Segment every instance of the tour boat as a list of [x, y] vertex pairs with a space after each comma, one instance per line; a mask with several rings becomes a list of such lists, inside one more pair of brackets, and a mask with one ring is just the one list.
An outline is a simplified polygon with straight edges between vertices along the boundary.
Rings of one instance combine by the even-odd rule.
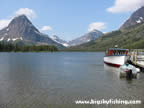
[[129, 50], [128, 49], [114, 48], [110, 48], [106, 50], [104, 58], [104, 63], [115, 67], [119, 67], [124, 64], [125, 64], [126, 60], [127, 62], [128, 56], [128, 52]]

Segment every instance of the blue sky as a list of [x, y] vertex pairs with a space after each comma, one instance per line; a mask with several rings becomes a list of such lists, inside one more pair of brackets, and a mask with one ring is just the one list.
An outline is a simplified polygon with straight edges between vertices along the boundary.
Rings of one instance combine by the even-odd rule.
[[[43, 32], [49, 35], [50, 36], [55, 35], [57, 35], [61, 38], [66, 40], [70, 40], [80, 36], [88, 32], [90, 24], [96, 23], [92, 27], [91, 25], [91, 29], [96, 28], [104, 32], [110, 32], [110, 31], [118, 29], [123, 22], [130, 16], [133, 11], [141, 6], [140, 4], [142, 4], [142, 0], [127, 0], [129, 3], [126, 2], [126, 0], [79, 0], [20, 0], [3, 0], [1, 1], [0, 14], [0, 21], [3, 20], [10, 20], [12, 16], [14, 16], [18, 10], [23, 9], [21, 8], [26, 8], [33, 11], [36, 17], [32, 18], [31, 19], [32, 23]], [[99, 25], [97, 28], [97, 25], [99, 23], [104, 25]], [[45, 26], [45, 30], [44, 28], [42, 29], [43, 26]], [[122, 6], [123, 8], [120, 7]]]

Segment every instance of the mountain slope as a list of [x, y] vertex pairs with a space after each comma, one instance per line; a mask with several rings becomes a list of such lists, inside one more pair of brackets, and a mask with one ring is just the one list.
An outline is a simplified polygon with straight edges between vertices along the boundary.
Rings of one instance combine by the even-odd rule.
[[105, 35], [104, 35], [100, 37], [94, 41], [84, 44], [74, 47], [72, 47], [66, 50], [77, 51], [103, 51], [107, 49], [108, 48], [115, 47], [113, 46], [117, 45], [121, 48], [133, 48], [131, 49], [136, 48], [140, 48], [138, 49], [144, 48], [144, 24], [139, 24], [141, 25], [137, 25], [123, 30], [114, 31]]
[[39, 32], [39, 31], [29, 20], [25, 15], [21, 15], [17, 17], [16, 17], [12, 20], [8, 26], [9, 27], [3, 28], [5, 29], [0, 30], [0, 41], [13, 42], [17, 41], [30, 42], [34, 44], [43, 44], [52, 45], [61, 46], [61, 45], [57, 43], [50, 38], [46, 35]]
[[69, 46], [74, 46], [78, 45], [89, 42], [93, 40], [96, 40], [98, 37], [103, 35], [103, 33], [97, 30], [93, 30], [95, 31], [92, 31], [80, 37], [68, 42]]
[[120, 28], [120, 29], [124, 29], [137, 24], [144, 23], [144, 7], [142, 7], [140, 8], [134, 12], [131, 16]]
[[64, 45], [62, 46], [68, 47], [69, 46], [67, 41], [60, 39], [58, 36], [54, 35], [50, 38], [53, 40], [58, 43]]

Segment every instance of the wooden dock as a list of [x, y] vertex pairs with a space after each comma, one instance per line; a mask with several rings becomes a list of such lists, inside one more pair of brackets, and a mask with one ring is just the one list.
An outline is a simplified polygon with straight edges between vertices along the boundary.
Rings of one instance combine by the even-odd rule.
[[128, 56], [129, 54], [129, 59], [128, 59], [131, 63], [133, 65], [141, 69], [142, 70], [144, 70], [144, 49], [132, 49], [134, 50], [130, 50]]

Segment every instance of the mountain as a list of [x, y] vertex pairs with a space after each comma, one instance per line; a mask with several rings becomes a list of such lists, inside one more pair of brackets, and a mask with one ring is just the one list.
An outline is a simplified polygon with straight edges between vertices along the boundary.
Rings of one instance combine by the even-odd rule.
[[133, 13], [129, 19], [121, 26], [119, 30], [114, 31], [107, 33], [102, 36], [98, 37], [96, 40], [76, 46], [75, 46], [68, 48], [64, 49], [67, 51], [103, 51], [107, 49], [108, 48], [114, 47], [116, 45], [121, 48], [138, 49], [143, 49], [144, 47], [144, 7], [141, 7]]
[[92, 31], [80, 37], [68, 42], [69, 46], [74, 46], [78, 45], [89, 42], [93, 40], [95, 40], [99, 37], [103, 35], [103, 33], [97, 30], [93, 30], [95, 31]]
[[67, 41], [60, 39], [58, 36], [54, 35], [50, 38], [53, 40], [58, 43], [64, 45], [62, 46], [68, 47], [69, 46]]
[[40, 32], [39, 31], [30, 21], [25, 15], [21, 15], [16, 17], [9, 23], [8, 27], [4, 28], [5, 29], [0, 30], [0, 41], [13, 42], [19, 41], [24, 42], [31, 43], [39, 45], [40, 44], [52, 45], [61, 46], [60, 44], [54, 41], [46, 35]]
[[61, 44], [66, 47], [74, 46], [89, 42], [93, 40], [96, 40], [98, 37], [103, 35], [103, 33], [97, 30], [93, 30], [95, 31], [92, 31], [80, 37], [75, 39], [68, 42], [59, 38], [59, 37], [55, 35], [51, 37], [51, 39], [60, 44]]
[[108, 33], [98, 38], [94, 41], [89, 42], [81, 45], [72, 47], [65, 49], [67, 51], [103, 51], [107, 49], [108, 48], [112, 48], [116, 45], [119, 45], [117, 46], [121, 48], [138, 49], [143, 49], [144, 47], [144, 23], [138, 25], [136, 25], [123, 30], [119, 30]]
[[133, 13], [130, 17], [120, 28], [120, 29], [124, 29], [129, 27], [135, 25], [142, 23], [144, 23], [144, 7], [142, 7], [140, 8]]

